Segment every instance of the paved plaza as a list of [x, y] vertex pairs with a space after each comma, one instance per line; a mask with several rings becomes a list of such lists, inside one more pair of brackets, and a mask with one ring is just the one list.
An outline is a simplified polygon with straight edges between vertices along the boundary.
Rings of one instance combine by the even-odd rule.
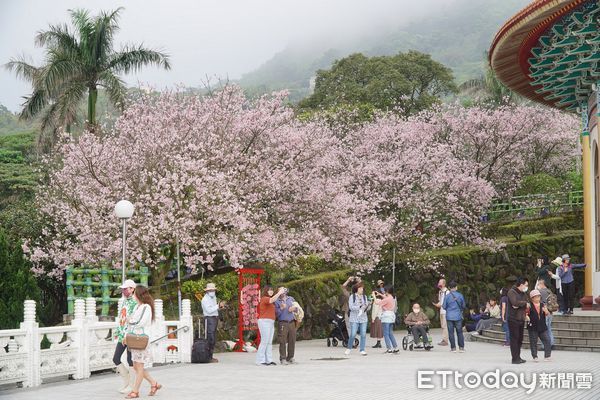
[[[157, 399], [246, 399], [260, 397], [310, 400], [323, 399], [375, 398], [380, 399], [428, 399], [453, 398], [485, 400], [500, 399], [600, 399], [600, 353], [591, 353], [558, 351], [553, 354], [553, 363], [533, 363], [528, 349], [521, 353], [528, 363], [518, 366], [511, 365], [509, 349], [491, 344], [466, 341], [466, 353], [450, 353], [448, 347], [436, 347], [431, 352], [417, 351], [402, 351], [397, 355], [382, 354], [381, 349], [368, 349], [368, 356], [360, 356], [355, 350], [349, 358], [344, 357], [343, 348], [327, 348], [324, 340], [298, 341], [296, 365], [264, 367], [254, 365], [254, 354], [240, 353], [218, 354], [219, 364], [177, 364], [155, 367], [150, 372], [165, 386], [157, 395]], [[592, 373], [591, 389], [559, 389], [555, 382], [555, 389], [540, 388], [539, 377], [537, 387], [532, 395], [527, 395], [524, 388], [507, 389], [469, 388], [458, 389], [450, 382], [447, 390], [441, 390], [441, 375], [433, 378], [434, 389], [417, 389], [417, 370], [451, 370], [463, 373], [474, 371], [481, 375], [498, 369], [502, 375], [509, 372], [524, 373], [528, 383], [534, 373], [549, 373], [558, 378], [558, 373]], [[114, 390], [121, 381], [114, 373], [103, 373], [86, 380], [48, 383], [34, 389], [20, 389], [0, 390], [0, 399], [23, 400], [89, 400], [120, 399], [125, 397]], [[145, 382], [139, 397], [146, 398], [149, 388]], [[396, 331], [396, 338], [401, 340], [405, 331]], [[278, 347], [274, 346], [274, 357], [278, 362]], [[439, 329], [432, 331], [436, 339], [440, 338]]]

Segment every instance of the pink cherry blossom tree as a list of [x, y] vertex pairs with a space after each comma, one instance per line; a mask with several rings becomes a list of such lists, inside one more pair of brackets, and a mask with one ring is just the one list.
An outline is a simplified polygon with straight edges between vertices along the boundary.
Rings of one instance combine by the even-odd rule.
[[[179, 240], [187, 266], [211, 265], [216, 256], [224, 257], [233, 267], [240, 267], [245, 260], [256, 259], [281, 264], [293, 257], [304, 254], [317, 254], [327, 259], [334, 257], [355, 265], [375, 265], [388, 228], [373, 210], [367, 198], [361, 198], [346, 189], [351, 178], [344, 170], [344, 150], [326, 126], [317, 122], [301, 123], [296, 120], [291, 109], [283, 104], [285, 94], [264, 97], [253, 103], [246, 100], [238, 88], [228, 88], [214, 95], [202, 98], [174, 93], [143, 96], [130, 106], [104, 137], [87, 132], [77, 139], [68, 139], [59, 147], [55, 164], [50, 163], [49, 182], [42, 187], [38, 197], [40, 209], [50, 223], [43, 236], [25, 245], [37, 272], [59, 276], [68, 264], [114, 260], [117, 267], [120, 244], [119, 224], [113, 214], [114, 203], [121, 199], [129, 199], [137, 207], [128, 232], [129, 262], [143, 262], [152, 267], [167, 264], [174, 245]], [[51, 271], [45, 271], [43, 267], [48, 261], [56, 266]]]
[[571, 115], [554, 109], [522, 105], [506, 105], [495, 108], [475, 107], [466, 108], [458, 105], [427, 111], [416, 118], [430, 121], [435, 127], [435, 140], [451, 145], [453, 155], [459, 159], [473, 162], [476, 166], [476, 176], [490, 182], [497, 191], [499, 197], [508, 197], [517, 189], [523, 176], [532, 174], [545, 173], [555, 176], [564, 174], [573, 168], [575, 159], [580, 156], [577, 144], [578, 136], [578, 119]]

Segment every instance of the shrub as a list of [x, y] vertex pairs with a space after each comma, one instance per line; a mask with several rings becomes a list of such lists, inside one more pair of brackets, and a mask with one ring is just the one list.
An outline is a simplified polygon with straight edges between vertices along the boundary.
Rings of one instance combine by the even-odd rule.
[[217, 286], [219, 300], [230, 301], [235, 298], [237, 298], [238, 284], [238, 275], [232, 272], [227, 274], [218, 275], [197, 280], [193, 280], [187, 281], [182, 284], [182, 293], [190, 298], [195, 297], [200, 300], [204, 294], [204, 289], [207, 283], [212, 282]]
[[554, 193], [561, 190], [561, 182], [556, 178], [547, 174], [541, 173], [527, 176], [523, 179], [519, 188], [515, 194], [518, 196], [533, 194], [548, 193]]

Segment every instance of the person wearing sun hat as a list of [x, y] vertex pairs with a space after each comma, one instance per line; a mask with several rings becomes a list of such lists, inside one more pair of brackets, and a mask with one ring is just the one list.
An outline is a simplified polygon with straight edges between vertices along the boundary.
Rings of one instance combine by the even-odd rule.
[[550, 314], [550, 313], [545, 304], [541, 302], [541, 295], [540, 291], [533, 289], [530, 294], [531, 302], [531, 306], [526, 310], [529, 317], [529, 321], [527, 325], [528, 333], [530, 341], [530, 349], [534, 362], [538, 362], [537, 349], [538, 338], [542, 341], [544, 349], [544, 361], [551, 361], [551, 343], [546, 322], [546, 316]]
[[550, 275], [555, 281], [556, 293], [559, 306], [559, 310], [556, 314], [560, 315], [565, 313], [565, 303], [563, 295], [561, 278], [559, 275], [559, 270], [562, 264], [562, 257], [556, 257], [551, 263], [556, 269], [555, 274]]
[[205, 326], [206, 334], [209, 344], [209, 350], [211, 359], [210, 363], [215, 363], [219, 361], [213, 357], [214, 348], [216, 343], [216, 334], [219, 316], [219, 310], [223, 308], [225, 304], [224, 302], [218, 302], [216, 296], [217, 286], [213, 283], [208, 283], [204, 289], [205, 293], [201, 301], [202, 308], [204, 317], [206, 322]]
[[[128, 278], [119, 288], [121, 289], [123, 298], [120, 302], [119, 312], [117, 318], [118, 326], [114, 331], [114, 338], [117, 343], [113, 357], [113, 363], [117, 366], [117, 370], [123, 380], [123, 387], [118, 390], [122, 393], [129, 393], [133, 387], [136, 375], [132, 373], [133, 367], [132, 353], [123, 342], [128, 326], [127, 321], [136, 309], [137, 303], [133, 295], [137, 284], [132, 280]], [[128, 367], [121, 362], [122, 355], [126, 350], [127, 356]]]

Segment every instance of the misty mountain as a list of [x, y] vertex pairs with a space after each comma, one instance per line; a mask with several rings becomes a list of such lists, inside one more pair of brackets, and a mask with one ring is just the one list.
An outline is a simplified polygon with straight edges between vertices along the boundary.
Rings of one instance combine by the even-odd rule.
[[289, 89], [291, 101], [298, 101], [309, 93], [310, 80], [315, 74], [316, 70], [329, 68], [334, 61], [357, 51], [369, 56], [382, 55], [390, 55], [411, 50], [416, 50], [431, 54], [434, 59], [452, 68], [457, 84], [479, 76], [483, 73], [485, 54], [495, 34], [505, 21], [530, 2], [526, 0], [458, 0], [455, 2], [432, 10], [429, 16], [417, 19], [394, 28], [376, 28], [368, 33], [340, 40], [330, 40], [326, 37], [304, 43], [291, 44], [255, 70], [243, 75], [239, 82], [250, 95], [264, 93], [274, 90]]

